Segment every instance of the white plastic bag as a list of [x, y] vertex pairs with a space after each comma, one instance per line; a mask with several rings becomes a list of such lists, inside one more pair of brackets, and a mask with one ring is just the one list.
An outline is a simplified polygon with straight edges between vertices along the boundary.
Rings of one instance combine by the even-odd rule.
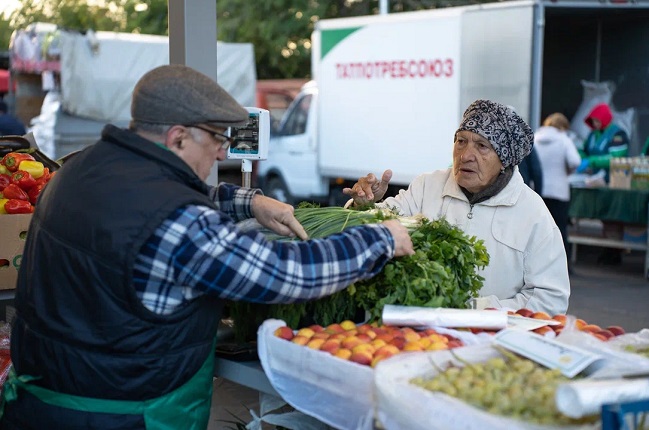
[[258, 329], [258, 353], [261, 364], [272, 386], [282, 397], [285, 401], [296, 409], [338, 429], [348, 429], [369, 430], [373, 429], [374, 416], [373, 403], [373, 368], [334, 357], [327, 353], [298, 345], [275, 336], [274, 331], [279, 327], [286, 325], [284, 321], [269, 318]]

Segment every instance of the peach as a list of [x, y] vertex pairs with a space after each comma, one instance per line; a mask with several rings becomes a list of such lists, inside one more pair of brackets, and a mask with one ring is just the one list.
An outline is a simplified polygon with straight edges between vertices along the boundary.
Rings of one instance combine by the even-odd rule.
[[531, 317], [535, 319], [548, 320], [552, 319], [551, 318], [549, 314], [545, 312], [539, 311], [538, 312], [534, 312]]
[[612, 338], [615, 337], [614, 333], [609, 330], [605, 329], [603, 329], [595, 333], [604, 336], [606, 339], [607, 340]]
[[419, 333], [412, 331], [413, 332], [408, 331], [404, 333], [404, 338], [409, 342], [417, 341], [421, 339], [421, 337]]
[[307, 327], [309, 328], [315, 332], [316, 333], [321, 332], [325, 329], [320, 325], [316, 324], [314, 324]]
[[549, 332], [551, 332], [554, 330], [548, 326], [543, 326], [533, 330], [533, 332], [543, 335], [544, 335]]
[[320, 350], [332, 353], [332, 351], [337, 351], [340, 347], [341, 341], [336, 339], [328, 339], [320, 346]]
[[347, 330], [356, 329], [356, 325], [353, 321], [349, 320], [345, 320], [340, 323], [340, 325], [343, 329]]
[[389, 343], [394, 337], [392, 334], [386, 333], [381, 333], [383, 334], [378, 334], [376, 338], [373, 340], [381, 340], [387, 342], [385, 343]]
[[594, 333], [596, 333], [602, 330], [602, 329], [599, 325], [593, 324], [587, 324], [580, 329], [583, 331], [588, 331]]
[[356, 346], [352, 349], [352, 353], [355, 353], [366, 352], [371, 355], [373, 355], [376, 349], [374, 346], [368, 343], [364, 343]]
[[370, 365], [372, 361], [373, 357], [374, 356], [370, 353], [366, 351], [362, 351], [360, 352], [354, 352], [350, 355], [349, 360], [363, 365]]
[[395, 337], [388, 343], [395, 346], [400, 350], [404, 347], [406, 343], [406, 339], [402, 337]]
[[526, 308], [521, 308], [514, 312], [517, 314], [521, 316], [530, 318], [533, 314], [534, 312]]
[[334, 356], [347, 360], [351, 357], [352, 351], [348, 349], [344, 348], [340, 348], [333, 354]]
[[388, 344], [379, 348], [375, 351], [374, 356], [391, 356], [399, 353], [400, 351], [396, 346]]
[[588, 324], [585, 320], [581, 319], [576, 319], [575, 322], [575, 328], [579, 330], [581, 330]]
[[369, 343], [376, 348], [379, 348], [387, 344], [388, 343], [381, 339], [374, 339]]
[[366, 333], [370, 331], [373, 331], [374, 327], [373, 327], [369, 324], [362, 324], [357, 327], [358, 333]]
[[332, 334], [340, 333], [346, 330], [339, 324], [337, 323], [332, 323], [326, 327], [324, 331], [329, 333]]
[[434, 342], [439, 342], [448, 343], [450, 339], [447, 336], [439, 334], [437, 335], [431, 336], [431, 340]]
[[423, 351], [424, 347], [418, 342], [420, 341], [410, 341], [406, 342], [402, 350], [403, 351]]
[[461, 340], [457, 339], [452, 339], [454, 340], [449, 340], [449, 342], [445, 345], [450, 349], [465, 346]]
[[309, 342], [310, 338], [301, 335], [297, 335], [292, 338], [291, 342], [295, 343], [299, 345], [305, 345]]
[[363, 343], [369, 343], [373, 338], [367, 333], [360, 333], [355, 336]]
[[312, 349], [320, 349], [321, 345], [322, 346], [325, 341], [324, 339], [317, 339], [313, 338], [305, 345], [308, 347]]
[[614, 334], [615, 336], [619, 336], [620, 335], [625, 334], [625, 330], [622, 327], [618, 326], [608, 326], [607, 329], [608, 330]]
[[444, 342], [432, 342], [427, 348], [426, 346], [426, 351], [444, 350], [449, 349], [448, 343]]
[[383, 355], [381, 356], [375, 356], [373, 357], [371, 362], [370, 365], [372, 368], [376, 367], [376, 366], [379, 362], [388, 358], [390, 357]]
[[590, 332], [593, 336], [599, 339], [600, 341], [604, 341], [604, 342], [608, 340], [605, 336], [598, 333], [592, 332]]
[[297, 331], [296, 336], [301, 336], [306, 337], [310, 339], [315, 333], [312, 328], [302, 328]]
[[316, 332], [312, 337], [312, 339], [325, 339], [325, 340], [330, 338], [331, 334], [324, 331], [320, 331], [322, 332]]
[[283, 339], [289, 340], [293, 339], [295, 335], [293, 331], [290, 327], [286, 326], [282, 326], [275, 330], [274, 335]]
[[565, 325], [567, 320], [567, 316], [564, 314], [557, 314], [552, 317], [552, 319], [559, 322], [564, 325]]
[[350, 349], [354, 348], [354, 347], [363, 343], [359, 338], [354, 335], [353, 336], [349, 336], [345, 338], [341, 341], [341, 347], [352, 350]]

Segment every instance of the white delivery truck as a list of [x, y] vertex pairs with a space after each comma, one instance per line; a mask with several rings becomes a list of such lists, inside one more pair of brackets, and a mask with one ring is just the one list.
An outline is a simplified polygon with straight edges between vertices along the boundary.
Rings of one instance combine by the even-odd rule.
[[464, 110], [472, 101], [481, 98], [491, 99], [513, 107], [535, 130], [546, 115], [559, 111], [573, 118], [585, 96], [583, 82], [607, 82], [616, 89], [610, 101], [617, 110], [633, 109], [632, 136], [636, 148], [649, 134], [649, 0], [601, 0], [513, 1], [412, 12], [325, 20], [319, 21], [312, 36], [312, 69], [314, 80], [306, 85], [283, 117], [279, 130], [271, 139], [268, 160], [259, 162], [258, 181], [266, 194], [290, 203], [305, 200], [337, 205], [347, 199], [340, 190], [370, 172], [380, 175], [387, 167], [394, 171], [392, 185], [405, 187], [417, 174], [451, 166], [453, 137]]

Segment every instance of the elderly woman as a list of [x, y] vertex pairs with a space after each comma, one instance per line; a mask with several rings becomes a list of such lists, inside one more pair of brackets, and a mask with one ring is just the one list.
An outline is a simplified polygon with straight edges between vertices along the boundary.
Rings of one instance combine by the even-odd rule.
[[[455, 134], [452, 168], [423, 174], [414, 179], [407, 190], [401, 190], [397, 196], [388, 198], [381, 204], [399, 209], [405, 215], [422, 214], [430, 219], [443, 217], [463, 230], [466, 234], [483, 240], [490, 256], [490, 263], [481, 273], [485, 280], [479, 296], [473, 300], [472, 306], [479, 309], [490, 307], [517, 309], [526, 307], [534, 311], [544, 311], [551, 316], [567, 312], [570, 289], [566, 256], [561, 234], [541, 197], [525, 185], [517, 167], [523, 158], [530, 153], [534, 139], [533, 132], [520, 116], [504, 105], [488, 100], [477, 100], [468, 107]], [[373, 173], [361, 179], [351, 188], [342, 191], [353, 198], [353, 204], [358, 205], [379, 201], [385, 193], [392, 173], [388, 169], [379, 181]]]

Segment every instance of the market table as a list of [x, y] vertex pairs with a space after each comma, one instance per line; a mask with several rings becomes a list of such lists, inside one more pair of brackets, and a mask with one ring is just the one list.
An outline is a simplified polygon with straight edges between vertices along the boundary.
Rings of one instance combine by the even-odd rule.
[[[622, 223], [626, 225], [647, 227], [649, 218], [648, 214], [649, 202], [649, 190], [620, 189], [606, 188], [584, 188], [572, 187], [571, 192], [571, 200], [569, 210], [569, 217], [579, 219], [594, 219], [604, 221]], [[573, 244], [571, 260], [576, 261], [577, 245], [588, 245], [645, 251], [645, 264], [644, 271], [646, 278], [649, 274], [649, 239], [645, 238], [639, 241], [622, 239], [613, 239], [604, 237], [600, 231], [596, 234], [586, 234], [578, 229], [569, 232], [568, 242]]]

